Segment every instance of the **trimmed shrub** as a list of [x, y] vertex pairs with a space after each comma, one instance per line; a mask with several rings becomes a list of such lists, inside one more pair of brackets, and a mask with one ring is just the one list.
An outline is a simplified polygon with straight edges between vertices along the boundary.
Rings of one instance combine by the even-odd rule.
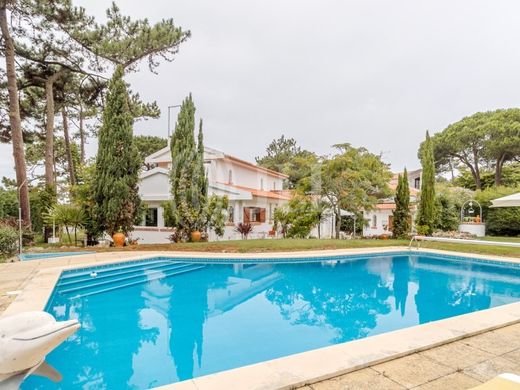
[[18, 242], [19, 238], [17, 230], [9, 226], [0, 225], [0, 255], [5, 256], [9, 256], [15, 253], [18, 247]]
[[483, 209], [484, 221], [486, 224], [486, 230], [491, 235], [517, 236], [520, 235], [520, 207], [494, 208], [490, 208], [491, 202], [492, 200], [518, 192], [520, 192], [520, 188], [504, 187], [492, 187], [476, 193], [476, 198], [481, 204]]
[[490, 235], [511, 236], [520, 236], [520, 207], [509, 207], [507, 208], [500, 208], [490, 209], [488, 212], [488, 216], [486, 222], [487, 231]]

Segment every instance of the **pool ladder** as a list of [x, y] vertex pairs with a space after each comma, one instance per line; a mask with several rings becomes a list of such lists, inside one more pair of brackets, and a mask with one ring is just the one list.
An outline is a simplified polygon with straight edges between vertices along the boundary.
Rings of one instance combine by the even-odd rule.
[[418, 236], [414, 235], [413, 235], [409, 243], [408, 249], [411, 250], [412, 250], [412, 245], [415, 240], [416, 246], [416, 250], [420, 249], [420, 242], [416, 237]]

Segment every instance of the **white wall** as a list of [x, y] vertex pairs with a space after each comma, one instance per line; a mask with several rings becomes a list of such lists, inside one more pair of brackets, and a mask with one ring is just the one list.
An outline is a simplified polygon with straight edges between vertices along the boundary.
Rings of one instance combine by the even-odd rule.
[[[333, 215], [332, 215], [328, 217], [324, 219], [323, 219], [320, 225], [320, 235], [321, 239], [325, 239], [334, 238], [334, 231], [335, 227], [333, 226], [334, 224], [335, 219]], [[317, 238], [318, 238], [318, 229], [319, 228], [315, 227], [311, 230], [310, 235], [310, 237]]]
[[215, 166], [214, 171], [214, 181], [221, 183], [229, 183], [229, 171], [232, 171], [232, 184], [257, 189], [262, 189], [262, 180], [263, 182], [263, 190], [267, 191], [276, 190], [283, 190], [283, 179], [272, 176], [246, 167], [228, 160], [223, 159], [214, 160]]
[[[363, 228], [363, 236], [367, 237], [372, 236], [376, 236], [384, 234], [390, 235], [393, 233], [384, 227], [389, 225], [389, 218], [392, 214], [392, 210], [372, 210], [374, 211], [364, 212], [364, 220], [369, 219], [369, 224]], [[375, 228], [373, 225], [373, 217], [376, 216], [377, 222]]]
[[165, 244], [170, 243], [169, 237], [171, 233], [170, 229], [166, 228], [152, 230], [146, 227], [135, 227], [133, 232], [129, 235], [133, 239], [138, 239], [138, 244]]
[[[283, 179], [269, 175], [226, 159], [212, 159], [206, 165], [207, 173], [209, 182], [227, 184], [229, 180], [229, 170], [232, 171], [232, 184], [239, 186], [268, 191], [283, 189]], [[158, 227], [154, 229], [150, 227], [138, 227], [132, 236], [136, 238], [141, 238], [140, 243], [160, 243], [167, 242], [168, 231], [160, 231], [164, 225], [163, 210], [161, 206], [162, 201], [170, 197], [169, 192], [170, 186], [169, 175], [159, 173], [141, 179], [139, 193], [143, 198], [148, 207], [158, 207]], [[234, 231], [236, 225], [243, 221], [243, 207], [257, 207], [266, 209], [266, 221], [262, 223], [254, 223], [254, 228], [250, 238], [259, 238], [268, 237], [268, 232], [272, 230], [274, 209], [288, 201], [261, 197], [254, 197], [250, 200], [230, 200], [230, 206], [234, 206], [235, 218], [233, 225], [226, 226], [225, 233], [223, 239], [240, 239], [240, 234]], [[215, 193], [222, 195], [226, 193], [210, 187], [210, 194]], [[210, 231], [209, 240], [217, 239], [216, 235]]]
[[165, 196], [169, 196], [170, 184], [168, 175], [160, 173], [156, 173], [156, 174], [146, 177], [140, 180], [139, 185], [139, 194], [141, 197], [146, 196], [159, 196], [157, 195]]

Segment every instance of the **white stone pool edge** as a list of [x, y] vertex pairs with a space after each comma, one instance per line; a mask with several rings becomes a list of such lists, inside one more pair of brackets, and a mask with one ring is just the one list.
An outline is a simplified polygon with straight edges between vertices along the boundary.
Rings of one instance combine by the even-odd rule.
[[[227, 388], [248, 389], [291, 389], [327, 379], [353, 371], [488, 331], [520, 322], [520, 302], [493, 308], [386, 333], [258, 363], [159, 387], [162, 390], [199, 390]], [[26, 282], [18, 296], [1, 316], [5, 316], [29, 310], [43, 310], [63, 270], [73, 269], [125, 261], [144, 259], [156, 256], [231, 259], [241, 259], [304, 258], [325, 256], [403, 252], [407, 250], [402, 247], [389, 247], [385, 248], [369, 248], [341, 250], [245, 254], [186, 252], [141, 252], [137, 255], [133, 253], [117, 252], [102, 253], [42, 260], [47, 268], [39, 270]], [[427, 249], [412, 249], [412, 253], [434, 253], [479, 259], [520, 263], [520, 259]]]

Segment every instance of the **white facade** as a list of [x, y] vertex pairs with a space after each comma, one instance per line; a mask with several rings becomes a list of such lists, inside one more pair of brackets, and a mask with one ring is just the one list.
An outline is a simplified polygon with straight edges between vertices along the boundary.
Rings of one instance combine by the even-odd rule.
[[[209, 194], [226, 195], [229, 200], [228, 221], [223, 238], [224, 240], [241, 238], [235, 230], [237, 223], [248, 222], [253, 225], [253, 231], [250, 237], [255, 238], [272, 237], [272, 231], [274, 209], [287, 203], [290, 198], [289, 194], [283, 191], [283, 183], [287, 176], [225, 154], [217, 150], [206, 147], [204, 157], [209, 187]], [[168, 243], [171, 229], [165, 227], [162, 204], [170, 198], [169, 170], [171, 166], [171, 156], [169, 146], [146, 158], [146, 163], [156, 167], [142, 174], [140, 180], [139, 193], [143, 202], [148, 206], [147, 214], [140, 226], [135, 226], [132, 238], [138, 239], [140, 243]], [[219, 239], [214, 233], [210, 232], [209, 240]]]
[[[393, 212], [396, 206], [393, 198], [383, 199], [380, 203], [376, 204], [374, 209], [363, 213], [365, 224], [363, 230], [363, 237], [376, 237], [384, 235], [391, 236], [392, 234], [393, 220]], [[410, 192], [410, 209], [412, 220], [412, 226], [414, 225], [417, 209], [416, 204], [419, 192], [422, 173], [422, 170], [416, 170], [408, 173], [408, 180]], [[390, 188], [395, 191], [397, 186], [398, 174], [395, 174], [389, 184]]]

